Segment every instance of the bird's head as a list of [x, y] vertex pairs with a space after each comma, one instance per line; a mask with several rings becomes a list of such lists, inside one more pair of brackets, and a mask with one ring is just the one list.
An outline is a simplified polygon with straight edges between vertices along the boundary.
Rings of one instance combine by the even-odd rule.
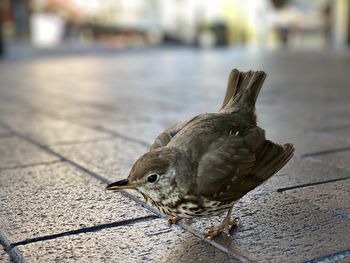
[[125, 179], [110, 184], [105, 188], [108, 190], [133, 189], [138, 190], [139, 192], [155, 201], [161, 200], [167, 192], [173, 188], [175, 183], [175, 177], [178, 171], [178, 163], [181, 158], [178, 151], [172, 148], [167, 147], [163, 147], [158, 149], [148, 152], [141, 156], [134, 164], [130, 172], [129, 176]]

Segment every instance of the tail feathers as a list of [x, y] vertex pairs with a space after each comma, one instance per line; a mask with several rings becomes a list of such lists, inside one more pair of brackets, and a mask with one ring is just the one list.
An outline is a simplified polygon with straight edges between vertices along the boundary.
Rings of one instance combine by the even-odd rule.
[[228, 111], [233, 108], [240, 107], [244, 107], [250, 112], [255, 113], [255, 104], [259, 93], [266, 76], [265, 72], [261, 71], [257, 71], [241, 72], [236, 69], [233, 69], [230, 74], [227, 88], [223, 104], [220, 111]]
[[253, 169], [250, 174], [254, 176], [258, 181], [262, 182], [266, 180], [270, 177], [275, 174], [286, 165], [288, 161], [292, 158], [294, 152], [294, 148], [292, 144], [288, 143], [283, 145], [279, 145], [267, 140], [264, 145], [261, 146], [261, 149], [258, 154], [256, 160], [256, 165]]

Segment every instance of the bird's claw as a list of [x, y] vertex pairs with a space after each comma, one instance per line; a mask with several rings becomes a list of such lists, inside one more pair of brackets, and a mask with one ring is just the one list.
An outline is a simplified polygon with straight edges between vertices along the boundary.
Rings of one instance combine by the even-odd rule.
[[229, 223], [230, 229], [234, 227], [237, 227], [239, 225], [239, 221], [238, 218], [232, 218], [234, 219], [230, 219], [228, 225]]
[[211, 239], [215, 237], [221, 233], [221, 232], [225, 232], [226, 234], [225, 227], [219, 226], [217, 227], [210, 227], [206, 229], [204, 235], [209, 239]]
[[167, 216], [167, 218], [166, 218], [168, 222], [169, 226], [170, 226], [178, 222], [178, 221], [182, 219], [182, 217], [176, 216]]
[[239, 223], [238, 219], [235, 218], [230, 220], [227, 223], [223, 223], [216, 227], [210, 227], [206, 228], [204, 234], [208, 239], [212, 239], [221, 233], [225, 233], [228, 237], [230, 234], [230, 230], [235, 227], [237, 227]]
[[193, 218], [184, 218], [185, 222], [187, 225], [191, 225], [193, 222]]

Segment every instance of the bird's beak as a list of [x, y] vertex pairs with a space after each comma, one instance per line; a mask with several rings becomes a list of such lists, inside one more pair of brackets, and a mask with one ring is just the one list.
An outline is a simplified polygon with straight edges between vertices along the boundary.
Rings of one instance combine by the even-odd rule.
[[128, 179], [124, 179], [110, 184], [106, 187], [106, 190], [112, 190], [129, 189], [135, 189], [137, 185], [130, 183]]

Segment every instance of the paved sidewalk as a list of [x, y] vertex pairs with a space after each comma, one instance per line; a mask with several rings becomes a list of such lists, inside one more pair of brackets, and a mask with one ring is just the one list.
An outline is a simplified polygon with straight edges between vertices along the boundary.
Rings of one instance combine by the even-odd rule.
[[[0, 262], [244, 262], [350, 262], [350, 54], [322, 52], [276, 52], [256, 53], [233, 50], [220, 50], [204, 52], [190, 49], [156, 49], [147, 51], [112, 54], [107, 53], [72, 55], [6, 60], [0, 62], [0, 247]], [[266, 129], [268, 138], [277, 142], [293, 142], [296, 148], [296, 155], [286, 167], [262, 186], [247, 195], [235, 206], [234, 215], [240, 218], [240, 226], [233, 231], [231, 237], [220, 236], [212, 241], [204, 240], [201, 233], [205, 227], [219, 223], [220, 218], [197, 220], [190, 226], [183, 223], [171, 227], [134, 192], [111, 193], [103, 191], [107, 183], [126, 176], [134, 160], [145, 151], [156, 135], [169, 124], [205, 111], [216, 111], [223, 99], [228, 74], [234, 66], [242, 70], [263, 69], [269, 74], [258, 101], [258, 116], [260, 125]]]

